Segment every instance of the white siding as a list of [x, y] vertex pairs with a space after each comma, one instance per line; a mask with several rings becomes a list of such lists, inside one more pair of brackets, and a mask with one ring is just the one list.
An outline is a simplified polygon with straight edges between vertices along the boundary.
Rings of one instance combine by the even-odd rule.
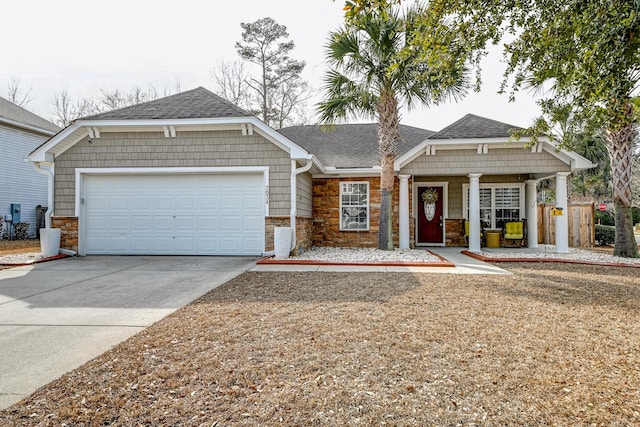
[[32, 163], [24, 160], [28, 154], [44, 142], [48, 137], [43, 136], [0, 125], [0, 215], [4, 216], [10, 212], [10, 203], [21, 203], [21, 222], [28, 222], [30, 226], [29, 231], [31, 237], [35, 237], [36, 231], [36, 205], [47, 206], [47, 177], [37, 172]]

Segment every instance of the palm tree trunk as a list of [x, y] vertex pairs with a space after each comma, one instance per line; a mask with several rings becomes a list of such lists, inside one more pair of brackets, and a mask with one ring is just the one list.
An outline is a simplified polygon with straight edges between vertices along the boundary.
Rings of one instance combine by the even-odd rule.
[[379, 159], [380, 158], [381, 173], [380, 190], [381, 194], [378, 239], [378, 249], [385, 250], [394, 250], [393, 235], [393, 197], [395, 178], [394, 164], [396, 156], [398, 136], [399, 118], [398, 102], [392, 90], [382, 90], [376, 109], [378, 117]]
[[[635, 258], [640, 257], [636, 241], [634, 236], [631, 205], [632, 199], [632, 179], [633, 145], [637, 135], [636, 125], [630, 119], [627, 124], [606, 134], [606, 141], [611, 163], [611, 169], [615, 210], [615, 218], [616, 234], [614, 250], [614, 255]], [[627, 113], [631, 118], [632, 107], [628, 102]]]

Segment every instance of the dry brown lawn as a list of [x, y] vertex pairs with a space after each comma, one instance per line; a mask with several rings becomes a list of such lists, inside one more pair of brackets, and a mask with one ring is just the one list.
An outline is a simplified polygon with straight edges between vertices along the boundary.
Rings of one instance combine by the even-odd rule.
[[0, 240], [0, 255], [17, 253], [36, 252], [40, 252], [40, 244], [39, 240]]
[[215, 426], [387, 425], [400, 426], [591, 425], [624, 426], [640, 424], [640, 279], [638, 269], [540, 264], [500, 264], [516, 274], [509, 276], [477, 276], [394, 273], [245, 273], [99, 357], [41, 389], [22, 402], [0, 413], [0, 425], [132, 425]]

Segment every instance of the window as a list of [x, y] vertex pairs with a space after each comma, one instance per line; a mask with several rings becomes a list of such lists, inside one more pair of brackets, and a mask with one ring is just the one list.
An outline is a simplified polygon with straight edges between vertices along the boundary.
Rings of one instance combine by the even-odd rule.
[[[480, 220], [483, 228], [496, 229], [502, 228], [505, 222], [512, 221], [518, 221], [523, 218], [524, 194], [524, 186], [521, 184], [486, 184], [480, 186]], [[465, 195], [464, 206], [465, 218], [469, 219], [469, 185], [464, 183], [463, 190]]]
[[341, 182], [340, 189], [340, 209], [341, 215], [340, 230], [369, 230], [369, 182]]

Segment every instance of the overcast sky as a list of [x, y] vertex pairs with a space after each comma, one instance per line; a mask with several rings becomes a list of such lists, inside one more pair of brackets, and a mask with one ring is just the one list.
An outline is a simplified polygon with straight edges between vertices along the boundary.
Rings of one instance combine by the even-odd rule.
[[[240, 22], [250, 22], [269, 16], [287, 27], [291, 38], [296, 44], [292, 57], [308, 62], [303, 77], [319, 90], [324, 70], [323, 48], [329, 31], [338, 28], [343, 19], [343, 0], [237, 0], [233, 1], [193, 0], [170, 1], [164, 0], [113, 0], [98, 2], [83, 0], [19, 0], [3, 5], [0, 39], [3, 43], [0, 72], [0, 95], [6, 98], [8, 81], [11, 76], [19, 78], [23, 87], [32, 89], [31, 95], [33, 99], [27, 108], [50, 120], [52, 116], [52, 98], [65, 89], [74, 99], [96, 96], [101, 88], [127, 90], [137, 86], [145, 88], [151, 84], [158, 89], [173, 88], [178, 80], [183, 91], [201, 86], [215, 91], [210, 72], [220, 60], [231, 61], [239, 60], [233, 44], [241, 37]], [[481, 93], [472, 93], [460, 102], [402, 113], [402, 123], [437, 131], [469, 112], [519, 126], [528, 126], [539, 112], [530, 93], [519, 93], [515, 103], [508, 103], [507, 96], [496, 94], [504, 67], [500, 62], [500, 54], [496, 52], [484, 65], [483, 79], [485, 83]], [[317, 98], [308, 107], [313, 110]]]

